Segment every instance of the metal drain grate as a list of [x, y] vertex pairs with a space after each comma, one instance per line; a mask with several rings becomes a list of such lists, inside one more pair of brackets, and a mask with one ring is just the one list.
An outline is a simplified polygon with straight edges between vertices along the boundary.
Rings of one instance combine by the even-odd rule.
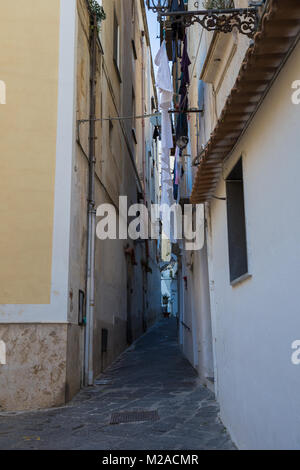
[[112, 414], [110, 424], [115, 424], [128, 423], [146, 421], [155, 421], [159, 420], [159, 416], [157, 410], [153, 410], [155, 411], [137, 411], [117, 412]]

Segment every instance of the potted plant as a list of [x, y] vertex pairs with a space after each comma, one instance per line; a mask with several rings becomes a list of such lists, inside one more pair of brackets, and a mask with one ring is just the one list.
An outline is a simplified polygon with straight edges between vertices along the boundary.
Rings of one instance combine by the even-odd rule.
[[89, 7], [91, 15], [96, 16], [97, 25], [98, 27], [98, 31], [100, 31], [101, 23], [103, 21], [106, 19], [106, 15], [103, 8], [97, 1], [98, 0], [89, 0]]
[[170, 314], [168, 311], [169, 296], [165, 294], [162, 299], [163, 305], [163, 314], [164, 318], [169, 318]]

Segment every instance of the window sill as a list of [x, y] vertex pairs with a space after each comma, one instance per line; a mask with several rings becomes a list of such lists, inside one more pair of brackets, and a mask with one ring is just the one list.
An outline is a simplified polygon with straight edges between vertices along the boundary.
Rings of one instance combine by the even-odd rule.
[[229, 284], [233, 287], [234, 287], [241, 284], [243, 282], [247, 280], [252, 278], [252, 275], [248, 273], [246, 273], [244, 274], [238, 278], [234, 280]]

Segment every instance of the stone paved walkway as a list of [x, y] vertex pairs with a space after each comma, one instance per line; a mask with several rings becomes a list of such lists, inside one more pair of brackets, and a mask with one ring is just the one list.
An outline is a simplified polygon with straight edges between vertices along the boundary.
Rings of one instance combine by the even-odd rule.
[[[70, 404], [62, 408], [28, 413], [8, 414], [0, 413], [0, 449], [45, 449], [144, 450], [190, 450], [213, 449], [235, 449], [225, 429], [218, 419], [218, 406], [211, 392], [200, 385], [195, 372], [181, 353], [177, 344], [176, 331], [176, 324], [174, 320], [163, 320], [124, 353], [101, 378], [107, 380], [107, 385], [100, 384], [80, 392]], [[145, 422], [110, 425], [111, 412], [158, 409], [160, 419], [154, 422]]]

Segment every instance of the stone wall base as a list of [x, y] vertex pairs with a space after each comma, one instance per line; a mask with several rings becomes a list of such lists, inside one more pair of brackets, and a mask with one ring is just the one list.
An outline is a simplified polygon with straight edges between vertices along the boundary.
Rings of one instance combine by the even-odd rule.
[[81, 371], [80, 350], [79, 345], [76, 350], [78, 358], [73, 356], [71, 365], [67, 362], [68, 343], [79, 344], [80, 328], [75, 325], [59, 324], [0, 324], [0, 340], [5, 343], [6, 351], [6, 364], [0, 364], [0, 411], [20, 411], [54, 407], [63, 405], [79, 391], [81, 383]]

